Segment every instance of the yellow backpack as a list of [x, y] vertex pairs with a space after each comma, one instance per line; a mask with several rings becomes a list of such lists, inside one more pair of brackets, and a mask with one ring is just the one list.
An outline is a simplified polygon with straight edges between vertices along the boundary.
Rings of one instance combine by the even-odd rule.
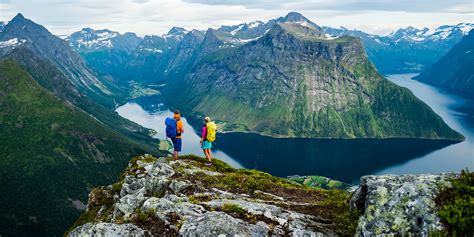
[[217, 128], [216, 124], [213, 122], [208, 122], [207, 121], [206, 126], [207, 131], [206, 140], [210, 142], [214, 142], [216, 138], [216, 134]]

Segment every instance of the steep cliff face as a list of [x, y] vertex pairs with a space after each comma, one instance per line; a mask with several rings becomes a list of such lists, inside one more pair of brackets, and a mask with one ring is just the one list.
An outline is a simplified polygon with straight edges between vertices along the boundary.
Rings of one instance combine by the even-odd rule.
[[87, 210], [70, 230], [68, 236], [91, 236], [98, 232], [104, 235], [114, 235], [119, 233], [138, 236], [175, 236], [216, 236], [220, 235], [267, 236], [340, 236], [408, 235], [425, 236], [435, 232], [443, 231], [444, 227], [439, 220], [435, 200], [441, 188], [451, 186], [450, 175], [442, 175], [366, 176], [361, 178], [361, 183], [355, 191], [331, 190], [309, 187], [290, 180], [275, 177], [259, 171], [242, 169], [234, 169], [219, 160], [214, 160], [212, 167], [204, 166], [204, 158], [191, 156], [183, 157], [177, 161], [171, 161], [167, 158], [156, 158], [145, 155], [133, 159], [118, 182], [110, 186], [96, 188], [90, 193]]
[[461, 42], [453, 46], [451, 50], [430, 68], [413, 79], [415, 79], [429, 84], [448, 89], [453, 90], [462, 94], [474, 97], [474, 67], [473, 69], [474, 61], [474, 30], [471, 30], [469, 34], [463, 38]]
[[345, 36], [334, 39], [325, 38], [323, 33], [315, 27], [310, 27], [294, 22], [277, 23], [269, 32], [257, 40], [238, 46], [224, 48], [203, 56], [186, 77], [170, 82], [169, 92], [164, 92], [175, 107], [195, 114], [211, 116], [225, 123], [224, 130], [235, 131], [250, 131], [274, 136], [339, 138], [390, 137], [407, 137], [461, 139], [462, 137], [451, 129], [427, 106], [410, 93], [407, 89], [401, 88], [381, 77], [367, 58], [360, 39]]

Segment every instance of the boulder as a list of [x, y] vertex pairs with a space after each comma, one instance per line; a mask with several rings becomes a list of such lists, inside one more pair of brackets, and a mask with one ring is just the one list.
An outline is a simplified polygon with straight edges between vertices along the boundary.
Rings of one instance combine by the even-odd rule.
[[388, 235], [406, 235], [409, 233], [418, 236], [425, 236], [434, 231], [442, 230], [443, 228], [437, 215], [434, 200], [438, 193], [439, 187], [450, 185], [448, 181], [449, 175], [441, 174], [443, 175], [409, 175], [397, 176], [393, 175], [371, 176], [365, 176], [361, 178], [361, 184], [354, 194], [351, 203], [351, 207], [359, 209], [365, 213], [360, 217], [357, 230], [357, 234], [361, 236]]

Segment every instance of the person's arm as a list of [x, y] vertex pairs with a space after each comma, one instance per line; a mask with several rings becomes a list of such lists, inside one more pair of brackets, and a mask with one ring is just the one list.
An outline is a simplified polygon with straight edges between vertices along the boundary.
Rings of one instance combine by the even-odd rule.
[[202, 130], [202, 134], [200, 142], [201, 144], [203, 142], [207, 135], [207, 127], [205, 126], [203, 126]]

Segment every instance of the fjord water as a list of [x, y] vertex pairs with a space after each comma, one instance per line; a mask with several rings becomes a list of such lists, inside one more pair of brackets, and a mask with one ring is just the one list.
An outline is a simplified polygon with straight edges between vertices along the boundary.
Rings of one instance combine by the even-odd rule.
[[[235, 167], [242, 167], [261, 170], [278, 176], [301, 175], [320, 175], [347, 182], [356, 183], [361, 175], [374, 174], [385, 174], [432, 173], [458, 171], [464, 168], [474, 169], [474, 101], [459, 97], [411, 79], [414, 74], [388, 75], [389, 80], [401, 86], [406, 87], [427, 104], [444, 119], [447, 124], [465, 136], [466, 140], [460, 143], [450, 141], [418, 139], [309, 139], [295, 138], [287, 139], [275, 138], [245, 133], [233, 133], [219, 134], [214, 149], [214, 155]], [[122, 116], [149, 128], [155, 129], [157, 133], [156, 138], [164, 139], [164, 119], [172, 115], [158, 96], [139, 98], [118, 108], [117, 112]], [[200, 122], [184, 118], [186, 132], [183, 138], [183, 154], [202, 154], [199, 145], [199, 137], [194, 128], [199, 128]]]

